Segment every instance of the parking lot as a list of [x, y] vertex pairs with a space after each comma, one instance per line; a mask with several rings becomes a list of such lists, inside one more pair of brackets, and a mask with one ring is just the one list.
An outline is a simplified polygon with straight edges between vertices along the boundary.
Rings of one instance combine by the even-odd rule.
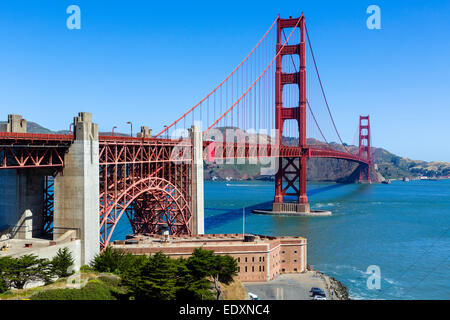
[[299, 274], [282, 274], [278, 276], [273, 280], [268, 282], [254, 283], [243, 283], [244, 286], [247, 291], [257, 295], [260, 300], [312, 300], [310, 290], [313, 286], [322, 289], [326, 294], [327, 301], [334, 297], [326, 287], [325, 279], [318, 274], [312, 271]]

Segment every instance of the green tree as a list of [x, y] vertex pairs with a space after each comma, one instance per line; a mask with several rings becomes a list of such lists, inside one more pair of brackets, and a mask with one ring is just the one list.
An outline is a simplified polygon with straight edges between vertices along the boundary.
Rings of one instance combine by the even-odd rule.
[[217, 300], [221, 299], [222, 295], [219, 283], [220, 282], [227, 284], [233, 281], [233, 277], [237, 274], [237, 263], [235, 259], [228, 255], [223, 256], [221, 255], [214, 255], [213, 250], [206, 250], [199, 248], [194, 250], [192, 255], [188, 260], [188, 266], [192, 273], [197, 279], [199, 278], [212, 277], [217, 294]]
[[23, 289], [26, 284], [30, 282], [37, 281], [43, 281], [48, 284], [51, 280], [51, 262], [47, 259], [39, 259], [34, 255], [25, 255], [18, 258], [12, 258], [6, 263], [8, 264], [3, 276], [6, 281], [10, 287], [14, 287], [18, 289]]
[[154, 300], [173, 300], [176, 298], [177, 286], [176, 286], [179, 281], [177, 273], [178, 269], [178, 261], [167, 256], [160, 252], [159, 252], [154, 255], [149, 257], [139, 266], [125, 272], [122, 277], [122, 284], [128, 288], [131, 295], [137, 300], [145, 300], [149, 299]]
[[206, 277], [202, 276], [200, 277], [194, 276], [188, 266], [189, 260], [180, 258], [178, 260], [177, 269], [178, 267], [177, 274], [178, 276], [176, 285], [177, 289], [176, 298], [178, 300], [209, 300], [214, 299], [214, 295], [212, 291], [212, 283]]
[[142, 264], [145, 259], [145, 256], [136, 256], [129, 253], [126, 253], [121, 250], [115, 249], [111, 247], [107, 247], [106, 249], [94, 258], [90, 265], [95, 271], [102, 272], [110, 272], [118, 274], [121, 274], [132, 269], [137, 267]]
[[73, 266], [74, 260], [70, 251], [67, 247], [63, 247], [65, 248], [60, 248], [57, 252], [56, 256], [51, 260], [52, 270], [53, 274], [54, 274], [61, 278], [62, 277], [67, 277], [74, 273], [73, 272], [69, 272], [68, 269]]
[[111, 247], [107, 247], [104, 251], [97, 255], [91, 263], [91, 267], [95, 270], [99, 272], [114, 272], [119, 273], [119, 267], [121, 263], [122, 259], [125, 254], [123, 251], [115, 249]]
[[0, 257], [0, 293], [2, 293], [8, 290], [11, 286], [11, 284], [8, 277], [9, 271], [11, 268], [13, 262], [11, 257]]

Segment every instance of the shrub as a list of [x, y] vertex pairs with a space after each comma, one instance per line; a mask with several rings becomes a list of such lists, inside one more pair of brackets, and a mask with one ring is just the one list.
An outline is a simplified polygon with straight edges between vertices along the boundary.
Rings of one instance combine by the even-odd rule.
[[139, 256], [135, 256], [131, 254], [109, 247], [107, 247], [104, 251], [95, 257], [91, 263], [91, 267], [96, 271], [101, 272], [111, 272], [117, 274], [121, 274], [140, 265], [145, 259], [145, 257]]
[[116, 300], [123, 294], [121, 289], [117, 286], [112, 286], [111, 283], [106, 283], [100, 280], [93, 281], [89, 281], [86, 286], [80, 289], [55, 289], [43, 291], [32, 296], [30, 300]]
[[122, 259], [125, 254], [122, 251], [114, 249], [108, 246], [104, 251], [97, 255], [91, 263], [90, 265], [95, 271], [102, 272], [114, 272], [118, 273], [120, 264]]
[[69, 272], [68, 269], [73, 266], [74, 260], [70, 251], [67, 247], [64, 247], [59, 249], [56, 256], [51, 260], [52, 270], [52, 272], [56, 275], [61, 278], [70, 276], [74, 272]]
[[82, 265], [80, 268], [80, 272], [89, 272], [94, 270], [91, 266], [87, 265]]

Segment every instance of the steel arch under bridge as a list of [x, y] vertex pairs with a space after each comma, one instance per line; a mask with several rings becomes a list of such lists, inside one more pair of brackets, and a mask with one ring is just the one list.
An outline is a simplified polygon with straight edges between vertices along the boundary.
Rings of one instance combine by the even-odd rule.
[[192, 143], [188, 140], [179, 141], [160, 139], [134, 139], [118, 137], [100, 137], [100, 151], [99, 155], [100, 175], [100, 242], [102, 249], [107, 246], [119, 221], [125, 213], [131, 225], [133, 233], [158, 233], [163, 225], [167, 225], [171, 234], [178, 235], [182, 234], [191, 235], [193, 222], [191, 206], [192, 192], [191, 174], [192, 170], [192, 158], [189, 152], [174, 159], [172, 154], [175, 147], [179, 148], [181, 144], [185, 147], [180, 150], [192, 150]]

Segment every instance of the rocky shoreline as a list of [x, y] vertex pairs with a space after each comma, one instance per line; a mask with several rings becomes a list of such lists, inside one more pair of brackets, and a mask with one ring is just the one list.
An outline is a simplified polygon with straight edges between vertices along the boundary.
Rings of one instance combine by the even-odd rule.
[[348, 290], [346, 286], [336, 279], [334, 277], [328, 276], [320, 272], [319, 273], [325, 284], [325, 287], [329, 292], [332, 297], [333, 300], [350, 300]]

